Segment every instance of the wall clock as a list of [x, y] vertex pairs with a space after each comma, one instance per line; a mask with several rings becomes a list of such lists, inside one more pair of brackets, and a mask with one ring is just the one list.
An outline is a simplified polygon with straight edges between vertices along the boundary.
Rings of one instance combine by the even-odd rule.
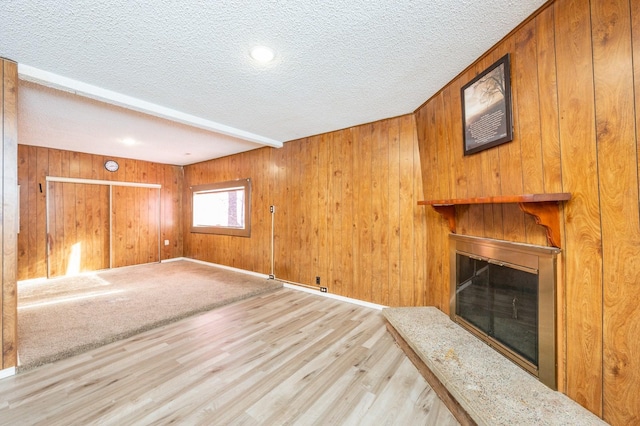
[[105, 169], [111, 172], [114, 172], [118, 170], [119, 169], [119, 165], [116, 161], [112, 160], [107, 160], [104, 165]]

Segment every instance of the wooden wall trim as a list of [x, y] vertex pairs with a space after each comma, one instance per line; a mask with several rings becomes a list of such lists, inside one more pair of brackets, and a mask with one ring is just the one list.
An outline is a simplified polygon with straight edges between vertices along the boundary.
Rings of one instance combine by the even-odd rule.
[[2, 146], [1, 154], [2, 170], [1, 186], [2, 190], [2, 220], [0, 224], [1, 229], [2, 265], [1, 271], [2, 281], [0, 300], [0, 325], [2, 333], [1, 344], [1, 357], [0, 370], [6, 369], [17, 366], [17, 286], [16, 281], [17, 259], [18, 201], [17, 158], [17, 89], [18, 85], [17, 64], [11, 61], [0, 60], [0, 79], [2, 86], [0, 93], [0, 107]]
[[159, 189], [163, 186], [160, 184], [147, 183], [135, 182], [127, 182], [115, 181], [91, 179], [67, 178], [65, 177], [47, 176], [46, 179], [47, 182], [62, 182], [71, 183], [92, 184], [96, 185], [119, 186], [131, 187], [148, 188], [155, 188]]

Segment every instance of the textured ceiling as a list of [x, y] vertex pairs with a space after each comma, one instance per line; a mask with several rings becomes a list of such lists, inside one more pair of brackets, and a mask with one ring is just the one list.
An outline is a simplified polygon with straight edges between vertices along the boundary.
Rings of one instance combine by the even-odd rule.
[[[151, 2], [127, 0], [95, 1], [84, 0], [30, 1], [0, 1], [0, 55], [25, 65], [198, 118], [282, 142], [411, 112], [544, 3], [544, 0], [392, 0], [329, 0], [320, 2], [261, 0], [233, 0], [209, 2], [158, 0]], [[118, 145], [128, 115], [114, 106], [103, 106], [28, 82], [21, 86], [19, 143], [42, 145], [165, 162], [183, 164], [254, 148], [261, 145], [135, 113], [128, 120], [143, 120], [130, 133], [148, 149], [131, 154]], [[252, 62], [248, 53], [254, 45], [268, 45], [276, 51], [275, 62], [263, 67]], [[146, 128], [157, 124], [175, 128], [168, 139], [163, 137], [168, 131]], [[66, 140], [84, 144], [85, 149], [64, 145]], [[61, 111], [70, 112], [61, 120]], [[155, 145], [156, 157], [150, 157]], [[105, 120], [101, 114], [112, 114]]]

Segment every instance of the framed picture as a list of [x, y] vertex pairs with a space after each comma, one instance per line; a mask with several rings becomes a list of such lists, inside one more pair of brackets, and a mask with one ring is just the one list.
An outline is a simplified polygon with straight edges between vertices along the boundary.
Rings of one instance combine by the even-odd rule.
[[511, 141], [513, 138], [510, 75], [510, 58], [508, 53], [461, 88], [463, 131], [464, 155], [468, 155]]

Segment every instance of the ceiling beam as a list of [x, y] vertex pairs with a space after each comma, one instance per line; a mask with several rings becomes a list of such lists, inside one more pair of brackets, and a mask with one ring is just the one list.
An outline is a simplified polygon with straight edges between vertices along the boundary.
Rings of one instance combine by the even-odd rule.
[[20, 79], [55, 89], [71, 93], [88, 98], [132, 110], [213, 132], [233, 137], [264, 146], [269, 146], [279, 148], [283, 146], [282, 142], [268, 138], [232, 127], [178, 111], [122, 94], [85, 83], [26, 65], [18, 63], [18, 74]]

